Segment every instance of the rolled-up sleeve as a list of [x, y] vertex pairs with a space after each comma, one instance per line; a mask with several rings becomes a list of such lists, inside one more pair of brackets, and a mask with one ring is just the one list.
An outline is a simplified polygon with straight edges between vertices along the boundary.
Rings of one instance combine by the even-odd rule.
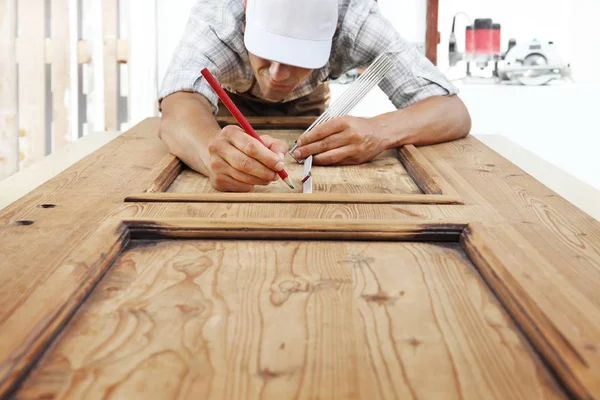
[[386, 51], [393, 63], [392, 69], [380, 83], [380, 87], [387, 95], [396, 108], [404, 108], [432, 96], [444, 96], [457, 94], [458, 90], [432, 62], [418, 51], [414, 45], [403, 39], [390, 22], [381, 13], [376, 3], [365, 14], [352, 16], [357, 22], [353, 44], [351, 51], [351, 57], [367, 65], [371, 63], [377, 55]]

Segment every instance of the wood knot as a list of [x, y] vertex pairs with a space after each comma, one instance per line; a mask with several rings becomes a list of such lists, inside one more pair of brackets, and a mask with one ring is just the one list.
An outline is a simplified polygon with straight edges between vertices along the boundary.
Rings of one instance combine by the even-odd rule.
[[412, 347], [416, 349], [422, 342], [416, 338], [412, 337], [408, 342]]
[[22, 226], [28, 226], [34, 224], [34, 221], [28, 220], [19, 220], [15, 222], [15, 225]]
[[584, 346], [585, 349], [590, 351], [595, 352], [597, 351], [597, 348], [595, 344], [587, 342]]
[[47, 209], [50, 208], [54, 208], [57, 206], [54, 204], [42, 204], [38, 206], [41, 208]]
[[364, 299], [368, 302], [374, 302], [379, 305], [384, 305], [388, 303], [392, 304], [395, 302], [395, 298], [391, 297], [383, 291], [379, 290], [379, 292], [375, 294], [369, 295], [362, 295], [363, 299]]
[[177, 304], [176, 306], [181, 312], [185, 314], [186, 313], [195, 312], [199, 310], [199, 307], [186, 305], [184, 304]]
[[282, 375], [281, 373], [274, 372], [269, 370], [268, 368], [264, 368], [258, 372], [258, 376], [264, 380], [267, 380], [274, 379]]

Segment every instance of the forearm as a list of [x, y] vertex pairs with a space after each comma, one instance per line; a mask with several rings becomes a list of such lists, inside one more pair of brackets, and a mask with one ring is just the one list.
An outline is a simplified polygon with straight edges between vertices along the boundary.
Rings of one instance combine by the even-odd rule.
[[385, 149], [396, 148], [407, 144], [420, 145], [426, 145], [444, 142], [461, 138], [467, 135], [471, 128], [471, 119], [467, 109], [458, 96], [434, 96], [403, 109], [373, 117], [371, 121], [375, 123], [375, 130], [379, 136], [384, 138]]
[[208, 148], [209, 144], [219, 133], [221, 129], [212, 113], [211, 105], [204, 97], [196, 93], [182, 93], [173, 94], [164, 99], [162, 105], [162, 117], [159, 136], [167, 146], [170, 152], [191, 168], [209, 177], [208, 163], [210, 159]]

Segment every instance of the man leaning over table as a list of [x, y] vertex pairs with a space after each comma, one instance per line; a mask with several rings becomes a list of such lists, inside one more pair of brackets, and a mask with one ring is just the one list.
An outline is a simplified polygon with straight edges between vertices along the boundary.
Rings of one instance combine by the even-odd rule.
[[381, 12], [375, 0], [199, 0], [193, 8], [182, 38], [173, 55], [159, 94], [162, 117], [159, 135], [172, 153], [193, 169], [210, 178], [212, 186], [221, 191], [249, 192], [256, 185], [266, 185], [279, 178], [276, 172], [284, 168], [284, 155], [288, 150], [287, 144], [266, 135], [261, 136], [267, 148], [234, 125], [221, 129], [216, 120], [215, 115], [227, 115], [228, 111], [199, 72], [205, 67], [210, 70], [245, 116], [319, 116], [329, 106], [329, 81], [356, 67], [368, 65], [382, 52], [387, 51], [395, 65], [379, 85], [398, 110], [369, 118], [343, 116], [321, 124], [301, 136], [294, 157], [301, 160], [312, 154], [314, 165], [342, 165], [366, 163], [385, 150], [407, 144], [426, 145], [457, 139], [467, 135], [471, 127], [470, 114], [457, 94], [457, 90], [432, 63], [401, 37]]

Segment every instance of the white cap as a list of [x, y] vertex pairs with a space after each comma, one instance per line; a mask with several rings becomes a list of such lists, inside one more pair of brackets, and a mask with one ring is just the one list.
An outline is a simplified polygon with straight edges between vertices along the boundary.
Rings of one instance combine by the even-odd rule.
[[322, 68], [327, 62], [330, 55], [333, 36], [337, 27], [338, 11], [338, 0], [247, 0], [246, 21], [244, 39], [247, 50], [258, 57], [290, 65], [311, 69]]

